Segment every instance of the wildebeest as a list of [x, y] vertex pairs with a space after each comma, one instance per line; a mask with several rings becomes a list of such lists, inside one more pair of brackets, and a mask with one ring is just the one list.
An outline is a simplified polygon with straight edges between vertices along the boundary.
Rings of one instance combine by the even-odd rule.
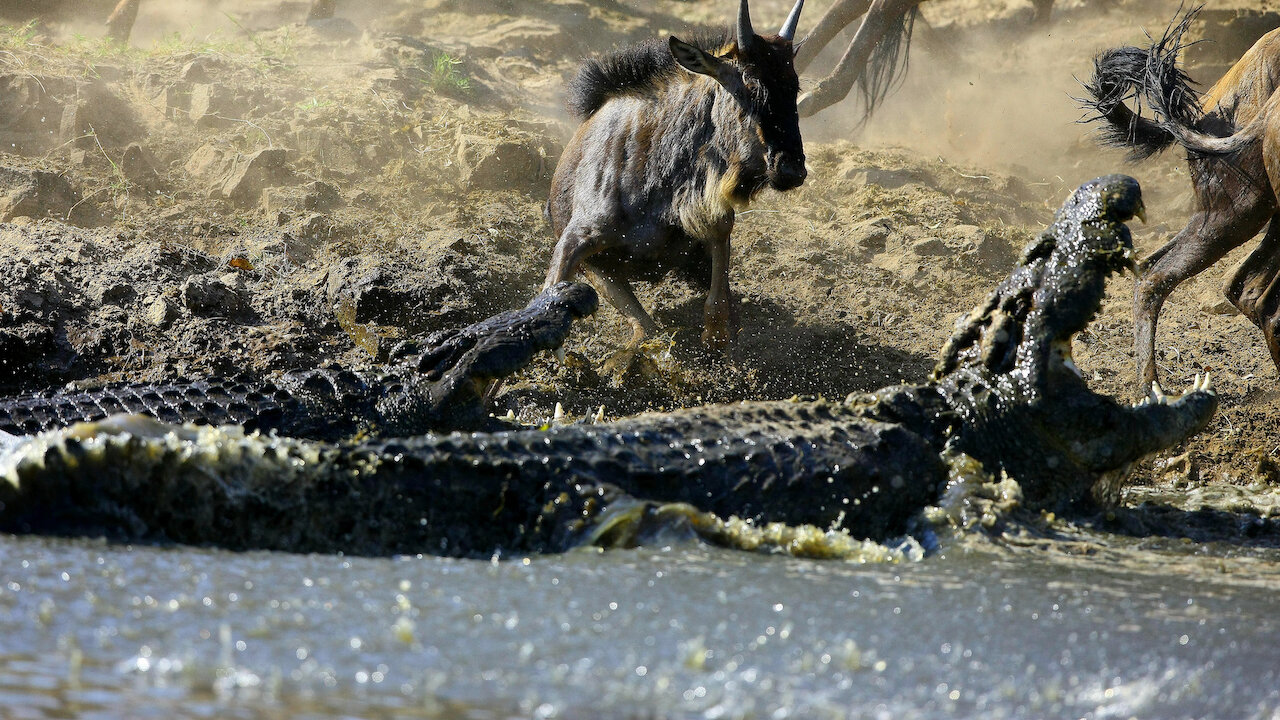
[[[1135, 345], [1139, 379], [1144, 386], [1157, 380], [1154, 343], [1158, 315], [1166, 298], [1179, 283], [1203, 271], [1267, 227], [1260, 245], [1241, 263], [1223, 289], [1228, 299], [1263, 332], [1274, 362], [1280, 368], [1280, 281], [1280, 208], [1275, 191], [1280, 187], [1280, 77], [1280, 29], [1261, 37], [1222, 78], [1201, 97], [1178, 64], [1178, 54], [1197, 8], [1176, 19], [1161, 37], [1146, 48], [1124, 47], [1107, 50], [1095, 59], [1095, 73], [1085, 87], [1089, 96], [1081, 101], [1106, 123], [1102, 136], [1105, 144], [1129, 148], [1131, 159], [1143, 159], [1177, 142], [1186, 149], [1196, 206], [1186, 228], [1140, 263], [1134, 298]], [[1144, 118], [1124, 104], [1132, 96], [1152, 107], [1155, 118]]]
[[730, 236], [736, 213], [767, 185], [781, 192], [802, 185], [807, 173], [796, 105], [799, 83], [793, 64], [793, 38], [804, 0], [798, 0], [777, 35], [761, 36], [753, 32], [747, 0], [741, 0], [735, 29], [719, 37], [701, 37], [690, 43], [672, 37], [620, 49], [602, 58], [585, 61], [569, 88], [569, 108], [583, 121], [565, 149], [554, 174], [547, 211], [557, 241], [545, 284], [548, 288], [582, 270], [612, 305], [628, 318], [633, 328], [631, 349], [658, 328], [636, 297], [629, 281], [650, 278], [678, 269], [708, 288], [702, 339], [709, 347], [725, 348], [735, 335], [729, 286]]

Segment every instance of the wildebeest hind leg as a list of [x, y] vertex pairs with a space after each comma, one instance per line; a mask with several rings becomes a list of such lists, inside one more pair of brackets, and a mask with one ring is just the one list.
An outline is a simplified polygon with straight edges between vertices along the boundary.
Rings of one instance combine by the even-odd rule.
[[1269, 218], [1255, 211], [1237, 214], [1230, 212], [1201, 212], [1194, 215], [1182, 231], [1142, 263], [1140, 277], [1134, 288], [1134, 317], [1135, 351], [1140, 384], [1145, 387], [1157, 379], [1154, 351], [1155, 334], [1159, 313], [1166, 298], [1181, 282], [1205, 270], [1232, 250], [1255, 236]]
[[1263, 331], [1274, 363], [1280, 368], [1280, 348], [1276, 336], [1277, 327], [1280, 323], [1280, 219], [1273, 219], [1261, 243], [1237, 268], [1224, 288], [1227, 298], [1248, 318]]

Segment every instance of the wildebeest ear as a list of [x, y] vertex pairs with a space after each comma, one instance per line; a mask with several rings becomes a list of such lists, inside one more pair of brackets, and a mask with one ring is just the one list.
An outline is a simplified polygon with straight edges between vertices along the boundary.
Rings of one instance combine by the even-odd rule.
[[720, 68], [724, 61], [708, 53], [693, 45], [672, 36], [668, 39], [670, 50], [677, 63], [689, 71], [710, 76], [714, 78], [718, 76]]
[[672, 36], [669, 40], [670, 49], [674, 58], [679, 65], [692, 72], [710, 76], [731, 92], [740, 91], [743, 83], [742, 76], [736, 65]]

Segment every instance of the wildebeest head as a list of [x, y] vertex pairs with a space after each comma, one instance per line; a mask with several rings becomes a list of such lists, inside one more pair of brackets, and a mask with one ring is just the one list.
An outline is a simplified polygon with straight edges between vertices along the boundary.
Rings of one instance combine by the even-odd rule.
[[717, 56], [672, 36], [669, 41], [671, 51], [677, 63], [689, 71], [712, 77], [732, 95], [746, 114], [754, 121], [764, 147], [768, 182], [774, 188], [781, 191], [799, 186], [807, 176], [797, 105], [799, 82], [793, 63], [793, 38], [804, 0], [798, 0], [778, 34], [767, 36], [756, 35], [752, 29], [747, 0], [741, 0], [737, 22], [735, 42], [723, 56]]

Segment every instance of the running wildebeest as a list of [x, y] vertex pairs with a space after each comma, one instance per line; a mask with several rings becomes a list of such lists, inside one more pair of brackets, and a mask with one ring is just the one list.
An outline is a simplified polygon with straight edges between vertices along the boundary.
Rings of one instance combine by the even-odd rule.
[[[1201, 97], [1177, 63], [1183, 36], [1197, 12], [1197, 7], [1173, 22], [1160, 39], [1146, 48], [1124, 47], [1107, 50], [1095, 59], [1095, 72], [1081, 102], [1106, 124], [1101, 139], [1104, 144], [1129, 148], [1130, 159], [1144, 159], [1176, 143], [1185, 148], [1195, 197], [1194, 213], [1184, 229], [1139, 264], [1140, 274], [1134, 293], [1135, 349], [1140, 383], [1145, 386], [1157, 380], [1154, 346], [1157, 320], [1165, 299], [1181, 282], [1201, 272], [1266, 228], [1262, 242], [1238, 267], [1224, 289], [1227, 298], [1263, 332], [1274, 362], [1280, 369], [1280, 281], [1280, 204], [1275, 193], [1280, 186], [1280, 67], [1280, 29], [1264, 35]], [[1124, 104], [1131, 96], [1153, 108], [1155, 119], [1144, 118]]]
[[747, 0], [741, 0], [735, 29], [720, 37], [685, 42], [674, 37], [620, 49], [603, 58], [586, 60], [569, 86], [569, 108], [583, 121], [568, 144], [554, 174], [547, 211], [557, 241], [545, 284], [549, 288], [582, 270], [604, 297], [630, 321], [633, 331], [630, 350], [658, 328], [636, 297], [629, 280], [652, 278], [669, 270], [680, 270], [709, 289], [705, 306], [703, 342], [714, 348], [725, 348], [735, 336], [729, 285], [730, 236], [737, 209], [741, 209], [766, 185], [782, 192], [802, 185], [807, 173], [796, 105], [799, 83], [793, 64], [793, 38], [804, 0], [798, 0], [777, 35], [761, 36], [753, 32]]

